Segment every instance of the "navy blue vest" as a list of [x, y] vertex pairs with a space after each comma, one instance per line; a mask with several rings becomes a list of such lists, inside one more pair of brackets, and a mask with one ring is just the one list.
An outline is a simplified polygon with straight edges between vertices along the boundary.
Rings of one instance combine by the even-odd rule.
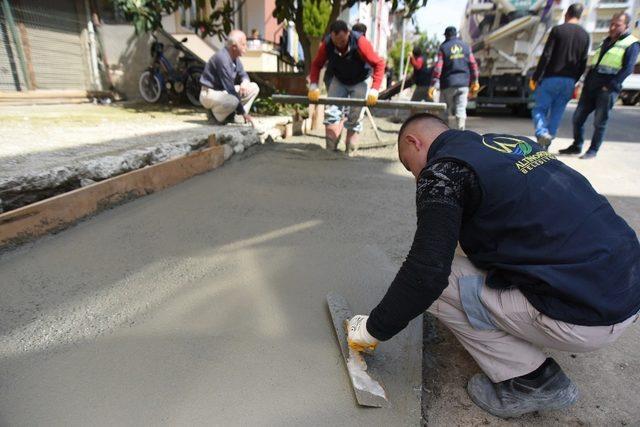
[[536, 309], [554, 319], [580, 325], [612, 325], [628, 318], [640, 310], [640, 245], [636, 235], [623, 219], [616, 214], [606, 199], [595, 191], [585, 177], [567, 166], [526, 137], [494, 134], [479, 135], [475, 132], [448, 130], [435, 140], [428, 153], [428, 164], [444, 159], [451, 159], [467, 165], [477, 174], [482, 190], [482, 200], [475, 212], [465, 212], [459, 241], [462, 248], [475, 266], [488, 271], [487, 285], [496, 288], [518, 287]]
[[469, 66], [470, 50], [468, 45], [458, 38], [453, 38], [444, 42], [440, 47], [440, 51], [443, 55], [443, 66], [440, 81], [440, 89], [445, 89], [451, 87], [467, 87], [470, 83], [470, 64]]
[[359, 53], [357, 43], [362, 34], [358, 32], [352, 31], [349, 37], [348, 49], [345, 55], [340, 55], [337, 51], [329, 35], [325, 39], [325, 45], [327, 52], [329, 63], [327, 69], [331, 68], [334, 76], [341, 82], [346, 85], [353, 85], [364, 81], [372, 74], [372, 69], [370, 65], [363, 60]]

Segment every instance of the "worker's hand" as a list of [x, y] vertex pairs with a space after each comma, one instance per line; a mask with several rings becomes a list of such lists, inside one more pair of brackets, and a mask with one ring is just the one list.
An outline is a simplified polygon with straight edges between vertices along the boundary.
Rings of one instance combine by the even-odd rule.
[[312, 84], [309, 86], [308, 97], [309, 101], [313, 102], [317, 102], [319, 100], [320, 96], [320, 90], [317, 84]]
[[252, 117], [248, 114], [243, 114], [243, 118], [244, 118], [246, 124], [250, 124], [251, 126], [255, 128], [255, 124]]
[[431, 100], [435, 99], [435, 90], [436, 90], [435, 86], [430, 86], [428, 90], [428, 95]]
[[349, 320], [348, 329], [348, 343], [349, 347], [357, 351], [373, 351], [376, 347], [379, 341], [368, 333], [366, 325], [369, 316], [365, 315], [356, 315]]
[[379, 93], [377, 89], [370, 89], [368, 93], [366, 101], [366, 105], [370, 107], [376, 105], [376, 104], [378, 100]]
[[575, 86], [574, 85], [574, 90], [572, 95], [572, 99], [579, 99], [583, 88], [583, 84], [581, 82], [577, 82]]
[[479, 82], [476, 81], [471, 84], [470, 89], [471, 94], [474, 98], [477, 95], [480, 89], [480, 85]]
[[529, 81], [529, 88], [532, 92], [536, 90], [537, 84], [535, 80], [531, 79]]

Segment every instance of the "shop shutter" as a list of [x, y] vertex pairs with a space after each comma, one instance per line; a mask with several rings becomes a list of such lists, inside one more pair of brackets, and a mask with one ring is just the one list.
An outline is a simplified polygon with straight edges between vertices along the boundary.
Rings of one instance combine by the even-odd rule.
[[76, 6], [83, 3], [72, 0], [22, 0], [13, 6], [16, 20], [25, 25], [28, 40], [23, 40], [23, 45], [28, 45], [35, 78], [35, 89], [76, 89], [85, 90], [90, 87], [90, 80], [85, 51], [82, 44], [81, 31], [85, 24], [80, 17], [85, 15], [84, 9], [79, 12]]

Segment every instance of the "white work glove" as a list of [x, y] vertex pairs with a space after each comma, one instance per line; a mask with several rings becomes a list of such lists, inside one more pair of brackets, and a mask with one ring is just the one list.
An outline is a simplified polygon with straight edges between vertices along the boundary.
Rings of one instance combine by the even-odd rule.
[[309, 101], [313, 102], [317, 102], [319, 100], [320, 96], [320, 90], [317, 84], [310, 84], [309, 86], [308, 97]]
[[358, 351], [374, 351], [379, 341], [368, 333], [366, 325], [369, 316], [365, 315], [356, 315], [350, 319], [348, 325], [348, 344], [351, 349]]
[[377, 89], [370, 89], [367, 96], [366, 103], [369, 107], [373, 106], [377, 103], [378, 99], [379, 93]]

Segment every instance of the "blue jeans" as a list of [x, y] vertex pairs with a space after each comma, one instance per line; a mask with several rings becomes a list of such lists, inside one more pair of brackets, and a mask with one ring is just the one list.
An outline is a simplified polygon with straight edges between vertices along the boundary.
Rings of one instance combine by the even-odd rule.
[[534, 124], [536, 137], [547, 134], [555, 137], [566, 106], [573, 94], [575, 83], [574, 79], [569, 77], [549, 77], [543, 79], [538, 86], [534, 94], [535, 98], [535, 105], [532, 111], [532, 117]]
[[618, 97], [618, 92], [609, 90], [605, 90], [601, 87], [595, 88], [589, 88], [585, 87], [582, 93], [577, 107], [573, 116], [573, 120], [574, 146], [581, 149], [584, 142], [584, 124], [589, 115], [595, 110], [594, 119], [594, 132], [591, 140], [591, 144], [588, 151], [597, 152], [602, 144], [610, 111], [613, 107]]

